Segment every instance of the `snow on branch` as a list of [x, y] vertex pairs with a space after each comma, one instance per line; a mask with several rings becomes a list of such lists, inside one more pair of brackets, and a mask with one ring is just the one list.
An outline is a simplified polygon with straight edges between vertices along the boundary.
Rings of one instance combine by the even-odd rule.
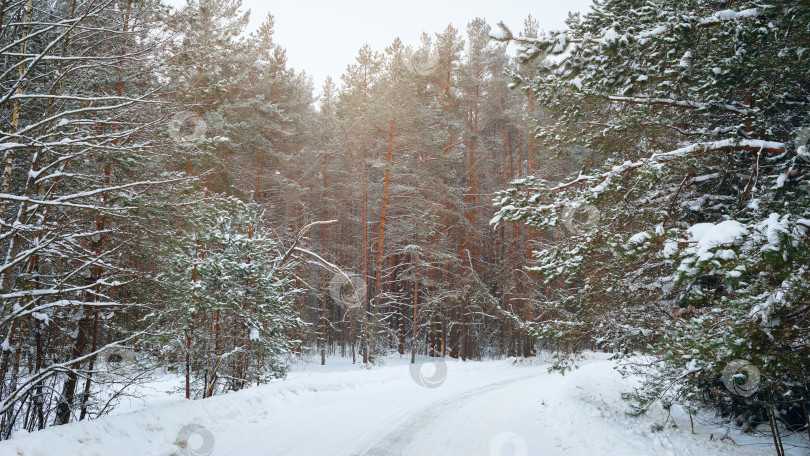
[[564, 183], [550, 189], [550, 191], [558, 191], [586, 182], [597, 180], [604, 180], [614, 175], [637, 169], [650, 162], [657, 162], [689, 155], [723, 151], [742, 151], [761, 152], [773, 154], [780, 154], [785, 152], [785, 143], [760, 140], [743, 140], [727, 139], [713, 142], [694, 144], [668, 152], [654, 154], [649, 158], [633, 162], [629, 161], [614, 167], [611, 171], [592, 176], [581, 175], [572, 181]]
[[[522, 37], [515, 37], [511, 31], [503, 23], [499, 23], [500, 30], [492, 34], [491, 38], [500, 41], [511, 41], [528, 46], [554, 46], [551, 52], [557, 54], [564, 52], [568, 44], [580, 44], [585, 43], [602, 45], [620, 42], [642, 41], [655, 37], [673, 33], [675, 29], [674, 23], [663, 23], [655, 27], [633, 34], [620, 34], [613, 28], [605, 29], [600, 36], [593, 36], [583, 35], [570, 30], [565, 30], [549, 34], [543, 37], [534, 38]], [[765, 6], [736, 11], [732, 10], [724, 10], [703, 18], [692, 18], [698, 28], [707, 28], [731, 22], [760, 17], [764, 15]]]
[[656, 105], [662, 105], [683, 108], [706, 109], [717, 105], [725, 110], [745, 115], [751, 114], [751, 110], [747, 109], [741, 109], [732, 105], [724, 104], [716, 104], [692, 102], [688, 101], [683, 101], [665, 98], [630, 97], [612, 96], [605, 97], [609, 101], [629, 103], [633, 104]]

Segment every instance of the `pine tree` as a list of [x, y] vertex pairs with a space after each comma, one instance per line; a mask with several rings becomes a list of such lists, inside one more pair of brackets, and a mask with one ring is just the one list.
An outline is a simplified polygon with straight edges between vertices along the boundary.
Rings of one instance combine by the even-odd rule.
[[270, 232], [265, 228], [258, 205], [231, 197], [197, 206], [184, 218], [186, 235], [174, 243], [172, 267], [159, 279], [167, 286], [166, 294], [171, 305], [161, 318], [175, 330], [166, 336], [173, 352], [183, 354], [175, 359], [187, 359], [190, 378], [190, 397], [208, 397], [220, 392], [237, 391], [252, 384], [261, 384], [284, 375], [286, 371], [285, 358], [295, 346], [289, 335], [299, 325], [293, 305], [297, 292], [289, 274], [290, 264], [282, 264], [283, 257]]
[[[535, 60], [540, 74], [525, 84], [556, 122], [538, 127], [538, 136], [552, 155], [590, 154], [582, 169], [568, 181], [555, 185], [537, 176], [515, 182], [495, 199], [499, 212], [492, 222], [519, 221], [544, 231], [564, 228], [566, 234], [548, 250], [536, 252], [536, 270], [558, 295], [546, 307], [550, 322], [532, 326], [538, 337], [550, 338], [581, 348], [593, 342], [620, 350], [625, 355], [641, 353], [654, 357], [649, 369], [634, 365], [649, 378], [638, 394], [641, 410], [652, 400], [683, 401], [693, 407], [712, 396], [714, 405], [749, 420], [769, 414], [791, 424], [804, 421], [797, 409], [806, 396], [808, 373], [800, 341], [807, 338], [807, 263], [808, 171], [802, 129], [808, 127], [807, 58], [802, 51], [808, 30], [791, 26], [797, 22], [806, 23], [810, 10], [802, 3], [776, 1], [767, 3], [694, 1], [656, 4], [607, 0], [596, 4], [591, 14], [569, 19], [570, 31], [543, 34], [537, 39], [514, 37], [505, 26], [501, 38], [524, 44], [523, 60]], [[724, 368], [737, 358], [749, 361], [763, 374], [760, 390], [749, 398], [730, 396], [720, 380]], [[778, 414], [764, 413], [772, 407], [780, 409]]]

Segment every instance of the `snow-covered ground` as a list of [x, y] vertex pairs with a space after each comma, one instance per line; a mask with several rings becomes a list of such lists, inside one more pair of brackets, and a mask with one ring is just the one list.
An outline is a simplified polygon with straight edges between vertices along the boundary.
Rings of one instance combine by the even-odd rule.
[[[165, 392], [178, 386], [165, 379], [156, 384], [146, 404], [129, 403], [129, 412], [27, 434], [15, 434], [11, 440], [0, 443], [0, 456], [71, 455], [240, 455], [314, 455], [496, 455], [627, 455], [773, 455], [768, 439], [753, 437], [696, 419], [694, 435], [687, 416], [674, 407], [671, 414], [656, 409], [643, 418], [629, 418], [621, 393], [632, 388], [632, 380], [622, 379], [604, 355], [594, 354], [577, 369], [563, 376], [549, 372], [541, 359], [468, 362], [446, 360], [446, 375], [441, 375], [442, 366], [424, 363], [413, 379], [406, 357], [387, 357], [384, 366], [366, 369], [341, 359], [328, 360], [327, 366], [309, 364], [296, 366], [286, 380], [204, 400], [186, 402]], [[807, 441], [795, 436], [787, 449], [790, 456], [807, 455]], [[658, 423], [664, 430], [653, 431]]]

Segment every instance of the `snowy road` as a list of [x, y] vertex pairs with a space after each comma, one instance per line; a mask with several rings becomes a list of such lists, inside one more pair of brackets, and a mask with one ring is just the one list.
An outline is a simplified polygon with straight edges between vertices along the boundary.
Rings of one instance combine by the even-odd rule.
[[451, 371], [445, 383], [434, 389], [425, 388], [414, 382], [402, 384], [395, 388], [364, 392], [356, 391], [362, 395], [323, 394], [312, 400], [305, 413], [299, 413], [292, 419], [283, 416], [265, 421], [259, 426], [250, 426], [238, 435], [229, 435], [223, 439], [217, 439], [217, 449], [225, 454], [266, 455], [270, 447], [274, 454], [304, 455], [331, 454], [356, 455], [425, 455], [430, 454], [489, 455], [490, 440], [498, 434], [521, 426], [524, 421], [531, 422], [541, 403], [537, 382], [538, 375], [547, 375], [544, 367], [497, 372], [485, 372], [453, 380]]
[[[426, 454], [425, 451], [434, 450], [443, 452], [460, 451], [466, 454], [475, 454], [488, 447], [479, 437], [497, 429], [503, 422], [503, 413], [497, 421], [493, 415], [495, 403], [503, 410], [505, 404], [510, 411], [520, 410], [519, 398], [503, 392], [514, 391], [516, 380], [507, 380], [481, 387], [438, 401], [409, 414], [406, 419], [400, 422], [369, 450], [364, 454], [378, 456], [397, 454]], [[470, 420], [470, 417], [480, 417], [476, 420]]]
[[[323, 366], [301, 366], [284, 381], [191, 403], [180, 400], [90, 422], [76, 423], [14, 438], [0, 444], [0, 456], [79, 455], [197, 456], [222, 455], [255, 456], [360, 456], [411, 455], [508, 456], [602, 455], [643, 456], [771, 455], [765, 438], [756, 439], [732, 430], [727, 439], [720, 440], [728, 431], [699, 419], [691, 434], [688, 417], [675, 406], [669, 414], [658, 408], [642, 419], [626, 417], [627, 405], [619, 396], [633, 385], [615, 372], [613, 363], [597, 357], [564, 376], [547, 372], [547, 366], [535, 359], [532, 363], [501, 361], [479, 363], [448, 361], [443, 383], [433, 388], [424, 387], [412, 378], [406, 359], [388, 359], [385, 366], [367, 370], [338, 359]], [[426, 364], [421, 374], [430, 377], [434, 366]], [[199, 432], [182, 434], [189, 424]], [[652, 432], [653, 425], [661, 425], [663, 430]], [[789, 456], [805, 453], [788, 451]]]

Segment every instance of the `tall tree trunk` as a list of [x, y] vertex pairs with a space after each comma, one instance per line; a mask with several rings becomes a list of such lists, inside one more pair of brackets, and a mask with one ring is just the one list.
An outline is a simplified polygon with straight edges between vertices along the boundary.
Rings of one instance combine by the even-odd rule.
[[[365, 67], [363, 77], [363, 113], [362, 136], [361, 140], [362, 144], [361, 170], [362, 176], [362, 232], [363, 254], [363, 280], [366, 284], [368, 280], [368, 237], [367, 214], [367, 194], [366, 171], [366, 158], [367, 154], [366, 145], [366, 125], [368, 113], [367, 110], [367, 94], [368, 80], [369, 76], [367, 67]], [[368, 299], [364, 298], [363, 302], [360, 308], [362, 309], [363, 333], [363, 341], [361, 348], [363, 352], [363, 363], [367, 364], [369, 360], [368, 346], [369, 344], [369, 337], [374, 337], [374, 335], [369, 335], [367, 329], [367, 305]]]
[[384, 179], [383, 194], [378, 236], [376, 271], [375, 292], [375, 303], [374, 316], [372, 322], [372, 353], [374, 353], [377, 325], [377, 316], [380, 306], [380, 297], [382, 290], [383, 249], [388, 199], [393, 148], [394, 132], [394, 119], [389, 120], [389, 134], [388, 147], [386, 155], [386, 166]]
[[501, 96], [501, 113], [502, 117], [501, 121], [503, 158], [504, 187], [504, 188], [508, 188], [510, 175], [509, 172], [509, 167], [507, 161], [507, 146], [506, 129], [506, 125], [504, 107], [504, 98], [505, 97]]
[[[327, 290], [326, 275], [323, 270], [321, 273], [322, 279], [322, 291], [320, 315], [320, 332], [319, 339], [321, 359], [321, 365], [325, 365], [326, 355], [327, 328], [326, 319], [326, 306]], [[327, 153], [325, 150], [323, 156], [323, 160], [322, 183], [323, 187], [322, 192], [322, 220], [328, 220], [327, 201], [328, 169]], [[326, 227], [321, 227], [321, 248], [326, 252]]]
[[254, 201], [259, 204], [259, 197], [261, 181], [262, 164], [263, 156], [263, 151], [260, 147], [257, 166], [256, 179], [256, 183], [254, 193]]
[[414, 262], [414, 278], [413, 301], [413, 324], [412, 328], [413, 334], [412, 336], [411, 363], [414, 363], [418, 345], [418, 287], [419, 281], [418, 276], [419, 264], [418, 253]]
[[[60, 425], [70, 423], [71, 414], [75, 398], [75, 394], [78, 378], [78, 370], [79, 366], [75, 365], [68, 374], [62, 389], [61, 396], [58, 402], [54, 421], [54, 425]], [[83, 354], [91, 324], [90, 312], [83, 306], [80, 311], [81, 315], [78, 322], [77, 329], [77, 334], [72, 347], [70, 355], [71, 359], [79, 358]]]
[[[80, 417], [80, 421], [86, 418], [88, 411], [88, 406], [90, 395], [92, 378], [97, 356], [92, 356], [89, 364], [87, 377], [85, 382], [84, 391], [80, 401], [82, 401]], [[99, 321], [99, 310], [94, 311], [92, 339], [91, 346], [91, 352], [95, 352], [97, 348], [97, 341]]]
[[[33, 0], [28, 0], [24, 12], [20, 49], [21, 58], [24, 60], [27, 48], [29, 28], [33, 10]], [[5, 165], [2, 182], [2, 188], [0, 192], [7, 194], [9, 190], [13, 169], [13, 164], [14, 160], [13, 153], [13, 149], [6, 150]], [[11, 126], [9, 134], [12, 135], [17, 132], [20, 117], [21, 101], [18, 99], [13, 102], [12, 109]], [[25, 65], [20, 65], [18, 73], [18, 86], [16, 92], [18, 96], [23, 94], [23, 79], [25, 76]], [[5, 212], [7, 199], [3, 199], [0, 203], [0, 218]]]
[[[534, 113], [534, 93], [530, 89], [528, 96], [529, 113], [529, 117], [528, 146], [527, 150], [528, 162], [528, 174], [531, 175], [533, 174], [533, 141], [534, 133], [531, 128], [532, 120]], [[529, 80], [533, 80], [533, 69], [530, 67]]]

